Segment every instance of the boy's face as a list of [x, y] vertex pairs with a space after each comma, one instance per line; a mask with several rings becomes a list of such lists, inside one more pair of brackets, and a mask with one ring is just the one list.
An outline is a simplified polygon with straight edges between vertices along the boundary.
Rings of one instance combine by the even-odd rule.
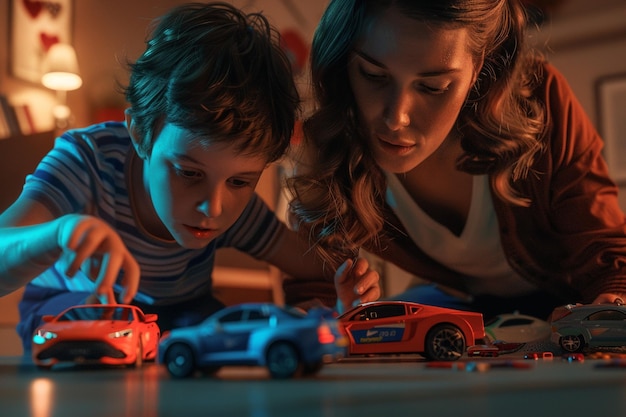
[[199, 139], [188, 131], [171, 124], [166, 124], [157, 137], [150, 155], [144, 160], [143, 179], [145, 188], [151, 199], [158, 219], [141, 220], [148, 229], [151, 223], [155, 226], [155, 230], [166, 228], [168, 233], [183, 247], [193, 249], [205, 247], [216, 237], [226, 231], [239, 217], [249, 201], [267, 163], [263, 157], [238, 154], [231, 144], [218, 144], [202, 145]]

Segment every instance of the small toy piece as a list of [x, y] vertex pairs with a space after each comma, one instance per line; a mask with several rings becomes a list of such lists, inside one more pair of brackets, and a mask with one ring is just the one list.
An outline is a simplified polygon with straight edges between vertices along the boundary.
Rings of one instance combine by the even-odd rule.
[[626, 360], [622, 359], [611, 359], [613, 360], [603, 361], [598, 363], [593, 366], [597, 369], [626, 369]]
[[584, 362], [585, 358], [585, 356], [581, 353], [570, 353], [572, 352], [563, 354], [562, 358], [563, 360], [571, 363], [574, 362]]
[[519, 350], [525, 343], [498, 341], [494, 341], [494, 343], [486, 344], [473, 345], [467, 348], [467, 353], [469, 357], [496, 357], [502, 354], [506, 354], [515, 352]]
[[492, 362], [480, 361], [471, 361], [465, 362], [461, 361], [457, 362], [441, 361], [435, 361], [426, 363], [426, 368], [438, 369], [449, 369], [457, 371], [476, 372], [485, 372], [491, 369], [502, 369], [506, 368], [508, 369], [523, 370], [530, 369], [534, 366], [524, 362], [507, 360], [508, 361], [496, 361]]
[[141, 366], [144, 360], [155, 360], [160, 334], [156, 314], [144, 314], [137, 306], [118, 304], [95, 304], [70, 307], [56, 316], [47, 315], [43, 317], [44, 323], [35, 330], [32, 341], [32, 355], [34, 363], [41, 368], [48, 369], [61, 362], [72, 362], [82, 364], [94, 364]]
[[551, 340], [567, 352], [583, 352], [583, 350], [590, 350], [606, 348], [622, 349], [626, 348], [626, 306], [619, 304], [592, 304], [586, 305], [578, 304], [574, 305], [570, 304], [555, 309], [552, 316], [552, 335]]
[[553, 360], [554, 356], [553, 352], [547, 351], [543, 351], [545, 352], [529, 352], [524, 355], [524, 359], [539, 360], [539, 359], [548, 360]]
[[447, 361], [457, 361], [465, 352], [467, 344], [474, 344], [485, 337], [482, 314], [401, 301], [375, 301], [356, 306], [338, 317], [339, 322], [344, 328], [349, 340], [348, 355], [393, 354], [417, 353], [430, 360]]
[[513, 342], [526, 343], [549, 339], [551, 335], [551, 327], [549, 323], [535, 317], [515, 312], [511, 314], [501, 314], [496, 316], [485, 322], [485, 330], [488, 337], [492, 340], [504, 340], [508, 342]]
[[318, 372], [326, 362], [330, 362], [345, 356], [347, 342], [335, 318], [328, 314], [331, 310], [313, 309], [308, 314], [296, 309], [285, 308], [269, 303], [243, 303], [220, 310], [196, 326], [174, 329], [164, 333], [159, 346], [158, 362], [166, 366], [172, 376], [180, 378], [192, 376], [197, 369], [209, 374], [215, 374], [222, 366], [245, 365], [266, 366], [272, 378], [289, 378], [300, 374], [309, 375]]

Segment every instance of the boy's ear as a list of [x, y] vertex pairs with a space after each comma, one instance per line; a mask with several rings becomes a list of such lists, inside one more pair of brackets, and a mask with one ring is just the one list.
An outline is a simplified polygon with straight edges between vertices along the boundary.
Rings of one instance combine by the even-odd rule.
[[143, 159], [146, 155], [141, 148], [142, 136], [138, 132], [135, 125], [130, 108], [126, 108], [124, 114], [125, 112], [125, 119], [126, 125], [130, 135], [132, 142], [137, 154]]

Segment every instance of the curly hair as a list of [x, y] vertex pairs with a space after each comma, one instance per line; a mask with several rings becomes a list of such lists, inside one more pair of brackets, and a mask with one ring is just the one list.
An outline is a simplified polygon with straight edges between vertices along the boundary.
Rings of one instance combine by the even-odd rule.
[[287, 150], [300, 104], [289, 60], [280, 46], [280, 36], [263, 15], [257, 13], [245, 14], [228, 3], [215, 2], [211, 3], [189, 3], [174, 8], [165, 15], [153, 21], [151, 34], [144, 53], [134, 62], [128, 62], [131, 75], [129, 84], [124, 90], [137, 131], [141, 137], [140, 150], [148, 155], [151, 151], [157, 130], [163, 123], [171, 123], [189, 130], [208, 142], [235, 141], [238, 151], [266, 156], [269, 163], [278, 160]]
[[470, 41], [469, 47], [476, 61], [485, 61], [454, 126], [462, 135], [461, 143], [464, 153], [457, 161], [457, 168], [471, 174], [489, 174], [497, 196], [511, 204], [526, 206], [530, 202], [515, 190], [514, 183], [528, 175], [536, 155], [543, 150], [542, 140], [545, 129], [543, 105], [532, 99], [531, 92], [541, 77], [537, 57], [526, 47], [524, 39], [527, 22], [525, 9], [515, 0], [332, 0], [316, 29], [311, 52], [311, 81], [317, 108], [303, 124], [306, 151], [314, 150], [314, 157], [300, 163], [309, 165], [309, 173], [299, 173], [287, 181], [293, 197], [290, 206], [292, 216], [325, 260], [335, 267], [347, 256], [354, 256], [361, 246], [380, 246], [384, 221], [386, 178], [367, 148], [364, 133], [359, 125], [355, 100], [351, 90], [347, 71], [348, 57], [369, 19], [384, 10], [393, 7], [411, 18], [448, 28], [467, 28]]

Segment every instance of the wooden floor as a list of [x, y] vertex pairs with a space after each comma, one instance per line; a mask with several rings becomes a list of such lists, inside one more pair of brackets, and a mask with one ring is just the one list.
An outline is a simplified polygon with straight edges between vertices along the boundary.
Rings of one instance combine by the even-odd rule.
[[[156, 364], [148, 364], [139, 369], [95, 369], [70, 367], [47, 371], [39, 370], [27, 361], [10, 358], [0, 358], [0, 403], [2, 416], [19, 417], [87, 416], [96, 417], [229, 416], [279, 417], [422, 416], [498, 416], [516, 417], [541, 416], [626, 416], [626, 370], [597, 368], [598, 360], [587, 360], [583, 363], [568, 363], [556, 359], [552, 361], [524, 361], [529, 364], [529, 369], [495, 368], [481, 372], [470, 372], [445, 368], [430, 369], [419, 357], [407, 358], [349, 360], [327, 365], [314, 378], [287, 380], [271, 380], [263, 368], [224, 368], [214, 377], [200, 376], [194, 379], [172, 380], [163, 367]], [[485, 360], [492, 365], [502, 362], [500, 358]]]

